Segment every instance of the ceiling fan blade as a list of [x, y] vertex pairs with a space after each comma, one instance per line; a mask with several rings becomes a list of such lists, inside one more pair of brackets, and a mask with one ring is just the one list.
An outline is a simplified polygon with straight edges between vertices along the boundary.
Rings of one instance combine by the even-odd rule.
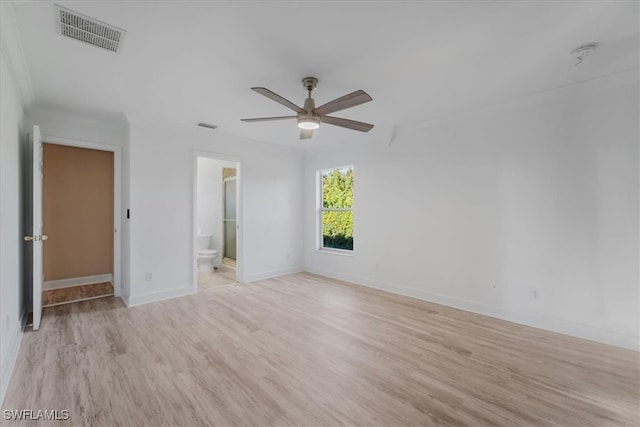
[[240, 119], [241, 121], [246, 122], [251, 122], [272, 121], [281, 120], [292, 119], [297, 118], [297, 116], [278, 116], [274, 117], [270, 117], [256, 118]]
[[373, 100], [367, 93], [361, 90], [359, 90], [354, 92], [333, 100], [321, 106], [314, 109], [313, 113], [321, 116], [349, 108], [371, 101]]
[[374, 125], [362, 122], [347, 119], [328, 116], [321, 117], [321, 122], [325, 123], [350, 129], [359, 131], [363, 132], [367, 132], [372, 129]]
[[308, 139], [312, 138], [313, 134], [313, 130], [309, 129], [301, 129], [300, 132], [300, 140]]
[[290, 101], [271, 91], [263, 87], [253, 87], [251, 89], [265, 96], [270, 99], [283, 105], [289, 108], [298, 113], [306, 114], [307, 112], [303, 109]]

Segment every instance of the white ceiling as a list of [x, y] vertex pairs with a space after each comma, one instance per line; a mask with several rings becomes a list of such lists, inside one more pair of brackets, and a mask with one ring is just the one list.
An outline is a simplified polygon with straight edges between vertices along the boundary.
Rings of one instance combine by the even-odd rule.
[[[116, 55], [60, 36], [56, 34], [53, 1], [16, 1], [14, 8], [37, 105], [92, 112], [112, 116], [122, 113], [193, 125], [201, 120], [219, 125], [219, 131], [262, 141], [294, 146], [323, 144], [356, 138], [370, 138], [395, 126], [420, 122], [463, 109], [533, 93], [638, 67], [638, 2], [590, 1], [471, 1], [467, 2], [297, 1], [213, 2], [161, 1], [57, 1], [63, 6], [127, 30], [122, 52]], [[295, 122], [241, 123], [239, 118], [286, 115], [293, 112], [248, 89], [253, 86], [264, 86], [301, 105], [306, 94], [299, 80], [308, 75], [321, 79], [314, 95], [316, 105], [361, 88], [373, 97], [373, 102], [333, 115], [372, 123], [377, 126], [368, 135], [323, 124], [312, 140], [299, 141]], [[601, 47], [578, 68], [568, 53], [580, 45], [595, 40]]]

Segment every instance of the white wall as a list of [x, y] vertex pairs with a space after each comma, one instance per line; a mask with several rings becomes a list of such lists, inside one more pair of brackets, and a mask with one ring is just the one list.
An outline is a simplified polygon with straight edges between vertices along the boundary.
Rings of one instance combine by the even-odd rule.
[[[636, 71], [547, 93], [503, 105], [440, 119], [419, 126], [401, 128], [392, 145], [384, 131], [366, 143], [349, 144], [330, 150], [311, 151], [305, 157], [305, 266], [306, 270], [519, 322], [603, 342], [638, 349], [638, 293], [639, 179], [638, 80]], [[355, 166], [354, 226], [355, 256], [349, 257], [315, 251], [315, 170], [350, 164]]]
[[[245, 217], [244, 280], [249, 281], [302, 269], [301, 240], [302, 226], [301, 217], [302, 165], [301, 154], [297, 151], [233, 137], [207, 130], [136, 118], [131, 123], [122, 118], [72, 114], [58, 109], [28, 109], [26, 121], [28, 125], [39, 124], [44, 135], [119, 146], [123, 147], [122, 196], [122, 296], [128, 304], [136, 304], [183, 294], [190, 292], [192, 280], [191, 258], [192, 254], [193, 158], [195, 150], [239, 158], [245, 171], [243, 182]], [[146, 272], [152, 272], [152, 281], [146, 282]], [[126, 219], [127, 208], [131, 213], [131, 219]]]
[[23, 124], [23, 107], [12, 73], [5, 59], [4, 50], [1, 56], [0, 81], [1, 104], [0, 109], [0, 296], [0, 402], [3, 400], [17, 354], [22, 333], [21, 326], [24, 304], [24, 293], [22, 287], [23, 278], [22, 263], [24, 246], [22, 238], [23, 226], [23, 206], [21, 198], [23, 171], [21, 156], [26, 135]]
[[[194, 151], [202, 151], [237, 158], [241, 162], [242, 194], [244, 213], [240, 226], [244, 234], [244, 249], [240, 257], [245, 281], [297, 271], [302, 268], [302, 198], [302, 162], [300, 153], [290, 149], [230, 136], [217, 131], [153, 121], [133, 117], [130, 126], [130, 219], [131, 286], [128, 304], [136, 304], [191, 293], [194, 271], [193, 244]], [[146, 272], [152, 273], [152, 281], [146, 281]]]
[[122, 262], [121, 295], [126, 301], [130, 294], [130, 220], [127, 216], [127, 211], [131, 205], [130, 200], [130, 142], [130, 126], [127, 121], [125, 128], [125, 137], [123, 141], [122, 166], [122, 218], [121, 222], [122, 232]]
[[43, 135], [96, 143], [120, 146], [126, 146], [128, 133], [127, 122], [125, 116], [73, 112], [54, 107], [48, 108], [32, 108], [27, 109], [27, 124], [40, 126]]
[[222, 168], [236, 168], [237, 166], [235, 162], [222, 161], [204, 157], [198, 157], [197, 186], [197, 229], [200, 234], [212, 235], [213, 240], [213, 244], [211, 248], [217, 250], [219, 255], [215, 262], [218, 266], [222, 261], [223, 218], [222, 193], [223, 189]]

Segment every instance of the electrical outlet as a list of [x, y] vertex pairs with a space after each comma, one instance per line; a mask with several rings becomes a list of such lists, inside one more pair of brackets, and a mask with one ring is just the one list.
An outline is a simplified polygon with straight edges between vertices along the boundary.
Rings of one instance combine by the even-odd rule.
[[537, 299], [539, 295], [538, 289], [534, 288], [530, 290], [530, 297], [533, 299]]
[[152, 281], [152, 273], [150, 272], [146, 272], [145, 276], [145, 280], [148, 282]]
[[490, 287], [493, 289], [497, 289], [497, 285], [494, 283], [489, 285], [491, 286]]

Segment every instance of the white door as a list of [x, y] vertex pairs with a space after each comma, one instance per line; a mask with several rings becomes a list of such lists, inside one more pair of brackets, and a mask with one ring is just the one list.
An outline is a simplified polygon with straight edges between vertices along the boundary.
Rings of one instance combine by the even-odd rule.
[[43, 261], [43, 243], [48, 237], [42, 234], [43, 228], [43, 208], [42, 204], [43, 184], [43, 152], [42, 139], [39, 127], [34, 125], [32, 136], [33, 163], [32, 168], [33, 179], [32, 183], [33, 187], [33, 199], [32, 203], [33, 213], [33, 236], [25, 236], [25, 240], [32, 242], [33, 248], [33, 330], [38, 330], [40, 325], [42, 312]]

